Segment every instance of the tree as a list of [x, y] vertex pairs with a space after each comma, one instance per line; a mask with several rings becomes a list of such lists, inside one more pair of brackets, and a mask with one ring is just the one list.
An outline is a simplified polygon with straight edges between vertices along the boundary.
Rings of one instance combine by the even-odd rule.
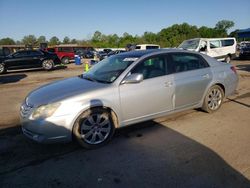
[[49, 44], [49, 45], [54, 46], [60, 44], [60, 40], [55, 36], [54, 36], [50, 39]]
[[226, 33], [227, 33], [228, 29], [232, 28], [234, 26], [234, 22], [232, 21], [226, 20], [222, 20], [216, 23], [218, 24], [215, 25], [215, 29], [222, 31]]
[[72, 39], [70, 43], [73, 44], [77, 44], [79, 42], [75, 39]]
[[22, 38], [22, 43], [26, 45], [30, 45], [33, 46], [37, 45], [37, 40], [35, 36], [33, 35], [26, 35], [28, 36], [24, 36], [23, 40]]
[[70, 38], [66, 36], [65, 38], [64, 36], [63, 43], [65, 44], [69, 44], [70, 42]]
[[45, 36], [42, 36], [38, 37], [37, 41], [39, 44], [42, 43], [46, 43], [47, 41], [46, 42], [46, 37]]
[[0, 41], [0, 45], [14, 45], [15, 43], [16, 42], [12, 39], [8, 37], [6, 38], [2, 38]]
[[238, 33], [239, 29], [237, 29], [233, 31], [228, 35], [231, 37], [239, 38], [238, 37]]
[[101, 41], [102, 35], [103, 34], [99, 31], [95, 31], [95, 32], [92, 38], [92, 41], [95, 42]]

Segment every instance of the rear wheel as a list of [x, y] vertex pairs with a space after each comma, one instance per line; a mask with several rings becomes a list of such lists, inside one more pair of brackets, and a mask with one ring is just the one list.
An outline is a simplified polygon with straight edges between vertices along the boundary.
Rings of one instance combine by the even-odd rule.
[[81, 114], [77, 119], [74, 125], [73, 129], [73, 133], [76, 139], [81, 146], [88, 149], [93, 149], [101, 146], [107, 143], [112, 137], [114, 133], [114, 124], [110, 114], [107, 110], [100, 108], [94, 108], [86, 111]]
[[63, 64], [69, 64], [70, 60], [68, 57], [63, 57], [61, 61]]
[[209, 113], [212, 113], [216, 111], [221, 107], [223, 100], [224, 96], [224, 92], [222, 88], [220, 86], [216, 85], [213, 85], [208, 91], [205, 97], [202, 108], [205, 111]]
[[6, 69], [4, 64], [2, 63], [0, 63], [0, 74], [2, 74], [6, 72]]
[[54, 68], [54, 64], [53, 60], [44, 60], [42, 63], [43, 68], [46, 70], [52, 70]]
[[231, 59], [230, 55], [227, 55], [226, 59], [225, 57], [225, 62], [228, 63], [230, 63]]

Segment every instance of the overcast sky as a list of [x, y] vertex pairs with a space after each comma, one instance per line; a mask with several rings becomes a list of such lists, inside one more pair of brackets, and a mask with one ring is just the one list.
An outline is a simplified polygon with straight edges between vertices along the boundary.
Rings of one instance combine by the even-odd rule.
[[163, 28], [176, 24], [180, 24], [186, 22], [191, 25], [214, 27], [218, 21], [224, 19], [235, 21], [235, 27], [231, 30], [250, 28], [250, 0], [242, 0], [238, 1], [232, 0], [207, 0], [203, 1], [193, 0], [184, 0], [182, 1], [174, 0], [88, 0], [8, 0], [0, 0], [0, 38], [10, 37], [16, 40], [21, 40], [26, 35], [32, 34], [38, 37], [42, 35], [46, 36], [47, 40], [53, 36], [58, 36], [61, 40], [66, 36], [78, 39], [89, 39], [97, 29], [104, 34], [117, 34], [120, 36], [125, 32], [135, 35], [135, 34], [142, 35], [145, 31], [158, 32]]

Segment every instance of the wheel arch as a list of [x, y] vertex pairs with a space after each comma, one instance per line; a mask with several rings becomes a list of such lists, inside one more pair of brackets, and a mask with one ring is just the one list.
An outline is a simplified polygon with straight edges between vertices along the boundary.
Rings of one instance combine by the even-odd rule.
[[85, 108], [78, 113], [73, 120], [71, 126], [71, 140], [74, 140], [75, 138], [73, 130], [77, 120], [80, 115], [88, 110], [98, 109], [99, 108], [107, 110], [111, 115], [112, 120], [114, 124], [114, 127], [115, 129], [119, 127], [119, 119], [116, 112], [111, 108], [106, 106], [100, 105], [93, 105], [93, 106], [86, 108]]
[[206, 95], [210, 88], [216, 85], [220, 86], [222, 89], [224, 93], [225, 96], [225, 87], [223, 83], [219, 82], [212, 82], [206, 89], [203, 95], [202, 99], [199, 104], [198, 106], [200, 106], [198, 107], [202, 106], [203, 102], [205, 99]]

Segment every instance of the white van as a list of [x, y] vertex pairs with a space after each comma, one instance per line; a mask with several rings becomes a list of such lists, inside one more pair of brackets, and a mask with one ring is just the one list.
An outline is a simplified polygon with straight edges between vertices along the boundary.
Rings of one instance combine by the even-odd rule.
[[159, 45], [153, 44], [138, 44], [140, 45], [136, 45], [135, 50], [143, 50], [154, 49], [158, 49], [161, 47]]
[[220, 61], [224, 61], [228, 63], [230, 62], [233, 57], [235, 57], [236, 53], [236, 45], [237, 47], [236, 39], [234, 38], [196, 38], [194, 39], [186, 40], [181, 43], [178, 48], [186, 49], [188, 50], [200, 52], [208, 55], [215, 58]]

